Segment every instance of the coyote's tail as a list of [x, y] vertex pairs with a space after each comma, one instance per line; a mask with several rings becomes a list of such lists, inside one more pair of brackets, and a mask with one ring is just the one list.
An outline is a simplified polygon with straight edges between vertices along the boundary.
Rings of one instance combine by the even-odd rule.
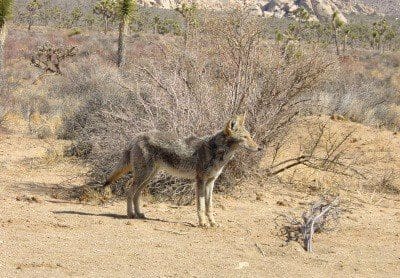
[[123, 156], [118, 165], [111, 174], [106, 181], [103, 186], [104, 187], [108, 186], [109, 185], [118, 179], [123, 175], [127, 173], [131, 170], [131, 159], [130, 150], [128, 149], [123, 152]]

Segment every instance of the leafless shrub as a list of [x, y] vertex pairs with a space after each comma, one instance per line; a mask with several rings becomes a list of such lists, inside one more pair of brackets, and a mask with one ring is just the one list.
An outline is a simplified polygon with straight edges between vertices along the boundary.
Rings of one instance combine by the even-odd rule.
[[[160, 60], [146, 61], [142, 69], [142, 74], [149, 79], [151, 85], [156, 86], [155, 90], [177, 95], [187, 98], [188, 95], [201, 96], [207, 101], [201, 107], [208, 107], [214, 100], [205, 98], [205, 93], [211, 90], [210, 94], [223, 99], [217, 103], [218, 108], [200, 109], [202, 119], [195, 122], [207, 124], [217, 118], [222, 119], [232, 114], [247, 111], [249, 116], [249, 129], [256, 135], [256, 139], [266, 145], [284, 134], [287, 126], [299, 112], [300, 107], [304, 107], [303, 103], [310, 100], [302, 96], [315, 88], [324, 80], [334, 67], [335, 60], [316, 48], [309, 51], [300, 45], [296, 46], [290, 53], [281, 50], [278, 46], [266, 44], [262, 24], [258, 18], [250, 16], [246, 11], [236, 10], [222, 18], [210, 19], [204, 26], [204, 30], [196, 35], [197, 40], [189, 40], [186, 44], [176, 47], [169, 45], [159, 45], [164, 55]], [[253, 170], [252, 166], [256, 165], [259, 160], [252, 157], [248, 159], [244, 155], [232, 163], [229, 174], [235, 179], [241, 178]], [[190, 112], [188, 116], [193, 117], [194, 110], [185, 108], [179, 112], [179, 107], [173, 121], [177, 126], [172, 128], [187, 130], [179, 117]], [[215, 112], [219, 110], [225, 110], [220, 116], [203, 114]], [[174, 70], [177, 74], [171, 76], [173, 83], [166, 79]], [[200, 130], [208, 130], [199, 126]]]
[[[65, 74], [66, 82], [53, 91], [68, 92], [65, 107], [76, 107], [67, 113], [64, 136], [76, 140], [79, 145], [87, 146], [86, 158], [93, 166], [91, 174], [92, 182], [101, 183], [119, 158], [120, 151], [135, 136], [141, 132], [155, 129], [166, 132], [171, 132], [183, 137], [191, 134], [203, 136], [221, 129], [226, 119], [230, 118], [232, 114], [248, 111], [249, 116], [248, 126], [258, 141], [267, 144], [277, 139], [278, 134], [283, 134], [288, 124], [299, 112], [302, 103], [308, 100], [301, 96], [318, 86], [334, 67], [334, 61], [317, 48], [311, 50], [299, 45], [295, 52], [283, 53], [277, 45], [267, 43], [257, 18], [251, 16], [244, 11], [234, 11], [217, 19], [206, 17], [196, 32], [196, 36], [187, 36], [187, 41], [180, 38], [165, 38], [161, 40], [138, 38], [131, 48], [130, 60], [122, 73], [98, 59], [84, 59], [82, 64], [72, 67]], [[261, 156], [254, 158], [239, 154], [239, 158], [229, 166], [219, 183], [232, 184], [253, 171]], [[189, 194], [191, 190], [190, 184], [177, 179], [172, 187], [169, 178], [162, 177], [150, 187], [167, 196], [175, 196], [179, 199], [183, 192]], [[165, 187], [161, 187], [160, 179], [164, 181]]]
[[342, 80], [335, 84], [331, 84], [331, 88], [326, 91], [319, 94], [319, 98], [321, 106], [319, 106], [323, 112], [342, 115], [347, 119], [354, 121], [363, 123], [374, 126], [382, 126], [397, 129], [400, 115], [397, 103], [398, 101], [394, 99], [397, 93], [393, 88], [383, 86], [378, 81], [358, 79], [358, 81], [343, 82]]
[[313, 248], [312, 241], [314, 233], [326, 232], [327, 231], [332, 231], [337, 228], [341, 212], [339, 198], [337, 197], [333, 199], [328, 196], [323, 196], [320, 201], [313, 202], [309, 205], [309, 209], [302, 213], [301, 220], [292, 215], [280, 215], [276, 220], [283, 218], [287, 224], [282, 228], [282, 232], [285, 236], [287, 242], [292, 241], [302, 241], [304, 245], [305, 250], [309, 252], [313, 252]]
[[107, 191], [103, 192], [99, 192], [95, 190], [89, 186], [85, 185], [86, 186], [75, 186], [71, 188], [67, 188], [63, 187], [59, 188], [52, 193], [52, 197], [58, 199], [75, 199], [81, 202], [91, 202], [95, 203], [102, 204], [106, 203], [110, 201], [112, 197], [111, 192]]
[[369, 181], [362, 184], [364, 188], [372, 192], [388, 194], [400, 194], [400, 175], [399, 175], [397, 170], [392, 168], [393, 169], [387, 169], [381, 173], [377, 175], [371, 179]]
[[343, 61], [335, 78], [330, 82], [325, 84], [321, 90], [312, 96], [312, 99], [320, 104], [314, 106], [313, 111], [318, 113], [331, 114], [338, 114], [352, 121], [358, 122], [377, 127], [385, 127], [397, 131], [400, 123], [400, 100], [398, 94], [397, 78], [396, 71], [397, 64], [388, 64], [387, 59], [383, 56], [371, 57], [361, 52], [355, 54], [347, 63]]
[[61, 47], [55, 46], [48, 42], [38, 47], [36, 52], [32, 55], [31, 60], [31, 64], [36, 67], [42, 70], [44, 72], [38, 78], [35, 82], [46, 74], [62, 74], [60, 67], [60, 63], [68, 57], [72, 57], [76, 55], [76, 46], [70, 47], [63, 46]]
[[150, 184], [148, 192], [159, 200], [172, 202], [178, 205], [187, 205], [191, 204], [194, 200], [195, 196], [193, 181], [190, 180], [180, 179], [162, 173], [157, 180]]
[[300, 148], [300, 154], [296, 157], [277, 162], [276, 157], [282, 146], [278, 141], [274, 148], [274, 156], [268, 169], [268, 175], [276, 175], [294, 167], [301, 165], [320, 171], [331, 172], [340, 175], [349, 176], [353, 176], [357, 178], [366, 179], [365, 175], [359, 170], [355, 157], [350, 158], [347, 154], [349, 140], [354, 131], [350, 131], [343, 135], [339, 135], [330, 131], [324, 123], [321, 123], [316, 129], [308, 128], [308, 139], [301, 143]]
[[5, 76], [1, 75], [0, 76], [0, 81], [2, 85], [1, 87], [0, 85], [0, 124], [5, 114], [10, 110], [9, 97], [9, 93], [7, 83]]
[[11, 93], [14, 88], [13, 83], [9, 82], [8, 77], [6, 74], [0, 74], [0, 125], [1, 125], [3, 121], [5, 115], [9, 112], [18, 109], [18, 102], [15, 98], [12, 93]]

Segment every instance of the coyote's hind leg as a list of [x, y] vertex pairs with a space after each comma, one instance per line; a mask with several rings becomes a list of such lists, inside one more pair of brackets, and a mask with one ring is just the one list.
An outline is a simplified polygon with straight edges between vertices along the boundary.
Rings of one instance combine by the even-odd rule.
[[133, 196], [134, 209], [136, 218], [145, 218], [145, 214], [141, 212], [140, 207], [140, 201], [141, 193], [144, 187], [146, 187], [150, 180], [155, 176], [157, 172], [154, 166], [150, 167], [148, 167], [140, 173], [135, 181], [135, 185], [136, 189]]
[[134, 179], [129, 179], [126, 184], [126, 188], [129, 188], [127, 192], [127, 217], [131, 219], [134, 218], [133, 205], [133, 198], [135, 190], [135, 183]]

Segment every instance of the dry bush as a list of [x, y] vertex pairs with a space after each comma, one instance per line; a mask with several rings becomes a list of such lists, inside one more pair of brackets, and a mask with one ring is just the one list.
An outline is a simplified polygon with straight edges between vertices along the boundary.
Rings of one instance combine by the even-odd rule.
[[72, 57], [76, 55], [76, 46], [69, 47], [63, 46], [57, 46], [53, 45], [49, 42], [45, 42], [45, 43], [39, 46], [34, 54], [31, 58], [31, 64], [36, 67], [42, 70], [44, 74], [48, 73], [59, 74], [63, 74], [60, 67], [60, 63], [67, 58]]
[[363, 189], [365, 189], [371, 192], [387, 194], [399, 195], [400, 193], [400, 177], [397, 170], [392, 168], [389, 168], [384, 171], [378, 175], [373, 176], [369, 181], [363, 184], [362, 185]]
[[285, 151], [281, 149], [283, 145], [279, 142], [276, 142], [274, 149], [274, 154], [270, 164], [267, 169], [268, 175], [276, 175], [292, 168], [302, 165], [320, 172], [328, 172], [344, 176], [366, 179], [365, 175], [358, 170], [359, 166], [355, 157], [350, 156], [347, 154], [350, 147], [349, 142], [354, 131], [351, 131], [344, 134], [338, 134], [329, 129], [325, 123], [313, 123], [314, 126], [308, 126], [308, 131], [307, 138], [303, 138], [299, 145], [299, 152], [297, 156], [282, 160], [277, 160], [279, 153]]
[[396, 53], [388, 54], [382, 56], [370, 55], [362, 53], [354, 53], [353, 60], [360, 60], [342, 64], [335, 79], [328, 83], [319, 93], [314, 95], [314, 100], [320, 104], [315, 107], [314, 112], [321, 112], [325, 114], [336, 114], [344, 116], [344, 118], [354, 121], [377, 127], [384, 127], [397, 131], [400, 123], [400, 99], [398, 93], [398, 89], [395, 81], [398, 70], [397, 60], [389, 61], [397, 57]]
[[286, 242], [295, 241], [303, 241], [304, 249], [309, 252], [313, 252], [313, 246], [312, 241], [314, 233], [328, 232], [337, 229], [342, 211], [340, 207], [339, 197], [328, 196], [322, 196], [320, 199], [309, 204], [309, 209], [303, 212], [300, 219], [292, 214], [280, 215], [274, 220], [279, 226], [278, 222], [283, 219], [285, 225], [280, 229], [282, 234], [286, 237]]
[[354, 78], [354, 80], [348, 82], [341, 80], [333, 83], [318, 95], [320, 105], [316, 106], [316, 110], [328, 114], [336, 114], [341, 115], [350, 120], [374, 126], [384, 126], [393, 129], [397, 129], [400, 117], [397, 98], [397, 93], [394, 89], [374, 80], [362, 78]]
[[11, 79], [7, 73], [0, 73], [0, 125], [7, 128], [14, 124], [8, 121], [12, 118], [18, 114], [21, 109], [21, 104], [19, 100], [11, 93], [15, 90], [16, 84], [9, 79]]
[[9, 85], [7, 81], [5, 76], [1, 75], [0, 76], [0, 80], [1, 84], [0, 89], [0, 124], [1, 124], [4, 117], [10, 110], [11, 109], [11, 105], [10, 101], [11, 99]]
[[269, 178], [278, 181], [280, 186], [284, 186], [311, 194], [321, 193], [326, 191], [338, 193], [341, 189], [368, 182], [371, 176], [375, 175], [378, 171], [371, 172], [371, 168], [372, 162], [371, 158], [366, 159], [364, 149], [358, 139], [360, 135], [356, 131], [357, 127], [333, 122], [327, 117], [321, 117], [311, 116], [300, 118], [290, 125], [291, 128], [288, 134], [283, 140], [275, 142], [270, 147], [262, 161], [261, 168], [264, 172], [263, 179]]
[[[189, 29], [184, 37], [164, 37], [156, 41], [151, 36], [149, 41], [146, 36], [138, 38], [132, 46], [128, 66], [121, 72], [95, 56], [85, 58], [65, 71], [65, 82], [54, 85], [55, 97], [64, 97], [65, 121], [63, 137], [76, 140], [75, 149], [85, 157], [93, 165], [91, 175], [93, 183], [102, 183], [107, 175], [115, 165], [122, 150], [134, 136], [141, 132], [155, 129], [183, 136], [195, 135], [203, 136], [223, 128], [224, 122], [236, 113], [248, 112], [248, 126], [259, 142], [265, 145], [279, 138], [278, 134], [283, 134], [287, 125], [299, 112], [303, 102], [308, 101], [303, 96], [317, 87], [326, 77], [334, 67], [334, 59], [315, 47], [300, 45], [290, 49], [282, 49], [265, 38], [262, 25], [257, 18], [251, 16], [246, 12], [237, 10], [220, 17], [205, 16], [197, 29]], [[233, 183], [255, 169], [262, 155], [256, 158], [240, 153], [238, 159], [229, 166], [222, 179], [225, 185]], [[164, 185], [156, 181], [151, 188], [151, 192], [170, 196], [186, 194], [190, 195], [191, 190], [183, 190], [179, 187], [172, 186], [172, 192], [167, 193]]]

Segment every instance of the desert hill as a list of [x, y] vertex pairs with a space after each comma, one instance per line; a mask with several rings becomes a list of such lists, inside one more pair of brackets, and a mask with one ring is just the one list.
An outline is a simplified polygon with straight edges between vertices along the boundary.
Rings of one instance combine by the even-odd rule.
[[[265, 16], [274, 16], [279, 18], [286, 17], [296, 18], [296, 12], [299, 8], [303, 8], [309, 12], [313, 20], [317, 20], [329, 18], [337, 10], [344, 21], [346, 14], [360, 14], [367, 15], [374, 14], [375, 10], [369, 6], [361, 2], [352, 0], [251, 0], [246, 2], [245, 3], [256, 13]], [[226, 1], [214, 0], [203, 1], [193, 1], [196, 3], [202, 8], [222, 10], [229, 9], [238, 5], [243, 5], [243, 1], [231, 0]], [[169, 9], [173, 9], [186, 1], [179, 0], [139, 0], [139, 4], [150, 7], [155, 7]]]

